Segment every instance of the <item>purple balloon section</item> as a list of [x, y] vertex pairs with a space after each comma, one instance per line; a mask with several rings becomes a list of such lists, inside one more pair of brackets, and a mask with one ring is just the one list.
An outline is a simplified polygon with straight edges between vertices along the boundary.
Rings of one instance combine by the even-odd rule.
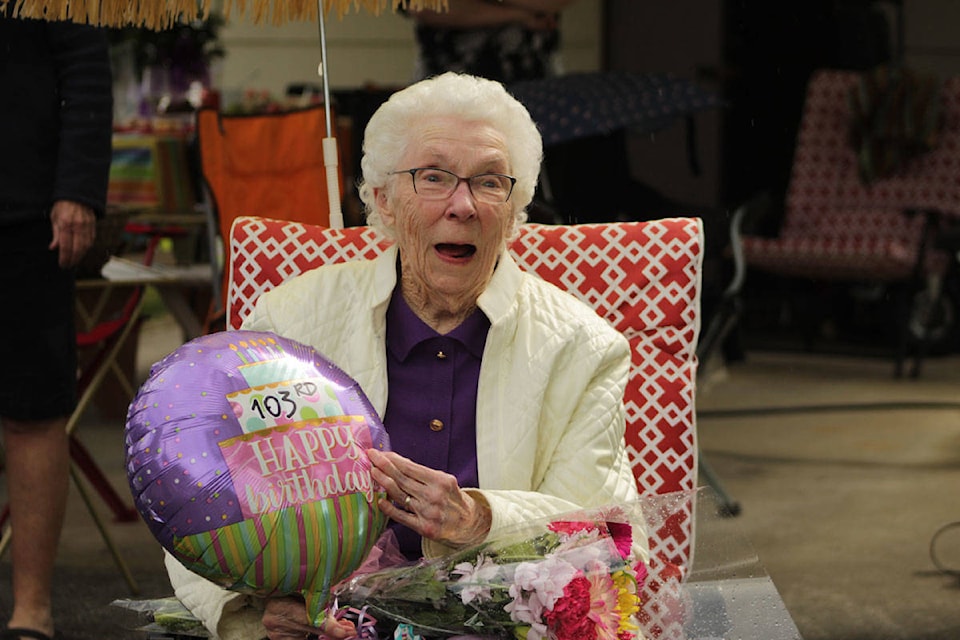
[[389, 450], [389, 440], [380, 419], [358, 384], [314, 349], [268, 332], [232, 331], [207, 335], [186, 343], [154, 365], [128, 411], [125, 436], [127, 474], [136, 507], [158, 541], [172, 551], [174, 538], [208, 531], [245, 520], [221, 447], [222, 442], [260, 428], [312, 418], [348, 415], [365, 417], [375, 449]]

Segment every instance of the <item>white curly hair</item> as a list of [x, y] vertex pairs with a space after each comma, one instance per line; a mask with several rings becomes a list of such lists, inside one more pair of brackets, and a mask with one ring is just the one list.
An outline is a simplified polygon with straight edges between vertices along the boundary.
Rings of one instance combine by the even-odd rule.
[[527, 218], [526, 208], [532, 200], [538, 180], [543, 152], [541, 136], [527, 109], [515, 98], [509, 94], [501, 83], [470, 75], [449, 72], [416, 83], [395, 93], [374, 113], [365, 129], [361, 164], [362, 176], [359, 185], [359, 196], [365, 207], [367, 223], [389, 238], [393, 235], [383, 224], [373, 189], [385, 187], [391, 172], [398, 169], [397, 164], [413, 140], [410, 134], [418, 130], [417, 123], [452, 116], [465, 120], [481, 122], [499, 131], [506, 142], [511, 174], [517, 179], [510, 201], [515, 221], [510, 236], [514, 235]]

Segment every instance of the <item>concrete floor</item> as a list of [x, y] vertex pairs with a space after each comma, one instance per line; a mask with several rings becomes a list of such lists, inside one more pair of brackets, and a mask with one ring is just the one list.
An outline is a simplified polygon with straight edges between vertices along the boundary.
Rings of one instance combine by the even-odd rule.
[[[960, 357], [929, 359], [920, 380], [894, 380], [889, 360], [757, 353], [751, 353], [746, 361], [706, 378], [698, 394], [698, 431], [702, 452], [743, 510], [736, 520], [752, 543], [805, 640], [944, 640], [960, 638], [960, 578], [938, 572], [929, 552], [932, 536], [945, 524], [960, 520]], [[941, 563], [960, 571], [960, 532], [939, 537], [935, 550]]]
[[[929, 359], [921, 380], [893, 380], [888, 360], [751, 352], [745, 362], [714, 370], [701, 382], [698, 394], [700, 444], [706, 458], [743, 509], [741, 515], [722, 524], [745, 535], [778, 589], [804, 640], [955, 640], [960, 638], [960, 579], [937, 571], [930, 554], [930, 539], [941, 526], [960, 519], [960, 356]], [[131, 594], [112, 561], [77, 492], [73, 489], [58, 562], [57, 608], [60, 626], [70, 639], [145, 638], [134, 630], [144, 620], [110, 603], [116, 599], [162, 597], [172, 593], [163, 573], [160, 549], [141, 522], [109, 523], [109, 528], [141, 589], [138, 595]], [[121, 491], [126, 491], [123, 464], [122, 425], [90, 419], [79, 432]], [[168, 317], [150, 320], [143, 329], [138, 368], [143, 376], [148, 365], [180, 344]], [[941, 538], [940, 559], [960, 570], [960, 528], [957, 534]], [[0, 622], [10, 610], [9, 557], [0, 561]], [[107, 514], [101, 502], [95, 503], [99, 512]], [[0, 498], [6, 487], [0, 478]]]

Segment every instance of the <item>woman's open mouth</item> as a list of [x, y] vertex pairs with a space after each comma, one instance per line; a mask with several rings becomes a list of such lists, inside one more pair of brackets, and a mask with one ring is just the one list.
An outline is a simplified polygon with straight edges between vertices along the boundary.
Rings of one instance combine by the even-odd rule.
[[436, 251], [444, 257], [456, 259], [461, 259], [471, 257], [476, 251], [476, 246], [471, 244], [438, 243], [435, 247]]

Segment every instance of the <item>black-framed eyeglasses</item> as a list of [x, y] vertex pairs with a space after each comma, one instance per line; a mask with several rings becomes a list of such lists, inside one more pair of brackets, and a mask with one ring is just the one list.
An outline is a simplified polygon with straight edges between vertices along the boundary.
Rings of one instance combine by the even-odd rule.
[[483, 173], [468, 177], [462, 177], [443, 169], [422, 167], [390, 172], [396, 174], [405, 173], [411, 175], [415, 192], [421, 197], [428, 200], [440, 200], [451, 196], [458, 187], [461, 181], [466, 182], [472, 194], [477, 201], [492, 204], [500, 204], [508, 201], [517, 179], [507, 175], [495, 173]]

